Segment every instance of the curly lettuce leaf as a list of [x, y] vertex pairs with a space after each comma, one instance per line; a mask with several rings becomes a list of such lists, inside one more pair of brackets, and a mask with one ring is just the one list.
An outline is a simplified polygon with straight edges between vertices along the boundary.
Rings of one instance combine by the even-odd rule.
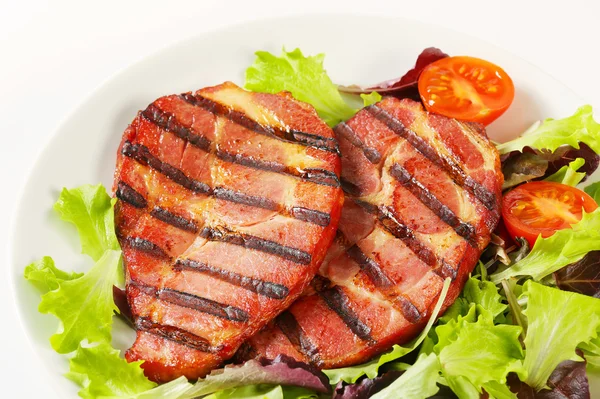
[[85, 185], [72, 189], [63, 189], [54, 207], [61, 219], [75, 225], [78, 231], [83, 253], [88, 255], [95, 261], [99, 260], [106, 250], [116, 250], [120, 248], [114, 231], [114, 202], [107, 193], [103, 185], [99, 184], [95, 186]]
[[584, 191], [589, 195], [600, 205], [600, 182], [596, 182], [589, 185], [584, 188]]
[[78, 394], [83, 398], [87, 399], [119, 397], [124, 398], [134, 398], [138, 394], [153, 388], [157, 385], [148, 380], [144, 375], [140, 365], [142, 361], [129, 363], [119, 356], [119, 351], [111, 347], [109, 343], [104, 342], [96, 346], [87, 348], [79, 346], [74, 356], [69, 360], [70, 370], [65, 376], [82, 387]]
[[45, 256], [40, 260], [33, 262], [25, 268], [24, 275], [25, 278], [32, 283], [43, 293], [50, 291], [56, 290], [62, 282], [76, 279], [82, 276], [84, 274], [73, 272], [69, 273], [59, 269], [55, 265], [54, 261], [50, 256]]
[[61, 324], [59, 331], [50, 338], [51, 345], [59, 353], [69, 353], [75, 351], [83, 340], [90, 342], [110, 342], [111, 336], [113, 312], [118, 310], [113, 301], [113, 286], [119, 278], [121, 250], [107, 250], [91, 269], [81, 277], [60, 283], [58, 288], [43, 295], [38, 310], [42, 313], [49, 313], [54, 315], [60, 320]]
[[382, 97], [378, 92], [374, 91], [369, 94], [360, 94], [360, 96], [363, 100], [363, 103], [364, 107], [374, 104], [380, 101], [381, 101]]
[[509, 384], [512, 391], [516, 392], [518, 399], [589, 399], [590, 395], [589, 384], [587, 375], [585, 362], [577, 362], [568, 360], [561, 363], [553, 372], [547, 382], [549, 389], [538, 392], [533, 388], [516, 378], [510, 378]]
[[575, 186], [581, 182], [586, 176], [586, 172], [576, 172], [585, 164], [585, 160], [582, 158], [578, 158], [562, 167], [555, 173], [545, 179], [547, 181], [555, 182], [564, 184], [572, 186]]
[[279, 57], [265, 51], [256, 52], [256, 60], [245, 72], [245, 88], [256, 92], [277, 93], [283, 91], [289, 91], [296, 99], [313, 105], [321, 118], [331, 126], [350, 118], [358, 111], [344, 101], [340, 93], [327, 74], [323, 65], [325, 54], [305, 57], [299, 48], [289, 52], [283, 50]]
[[540, 150], [545, 150], [553, 152], [559, 147], [565, 145], [569, 145], [577, 149], [580, 148], [579, 142], [587, 144], [595, 153], [600, 153], [600, 125], [593, 118], [593, 113], [591, 105], [586, 105], [579, 108], [572, 116], [557, 120], [553, 119], [547, 119], [537, 126], [529, 130], [520, 137], [511, 141], [497, 145], [497, 147], [501, 154], [505, 154], [515, 151], [522, 151], [524, 147], [531, 147]]
[[334, 385], [341, 381], [350, 383], [354, 383], [365, 374], [369, 378], [375, 378], [378, 374], [379, 368], [385, 364], [396, 360], [415, 350], [426, 338], [440, 311], [444, 300], [447, 294], [450, 283], [450, 279], [446, 279], [443, 288], [429, 321], [421, 333], [407, 346], [394, 345], [391, 351], [383, 354], [369, 362], [355, 366], [335, 369], [328, 369], [322, 370], [329, 378], [331, 384]]
[[547, 387], [547, 382], [550, 376], [560, 363], [566, 360], [577, 361], [584, 361], [581, 357], [576, 354], [576, 347], [583, 343], [587, 343], [596, 338], [600, 327], [600, 300], [575, 293], [562, 291], [558, 289], [544, 286], [529, 280], [524, 285], [524, 290], [521, 298], [527, 298], [527, 306], [524, 312], [528, 320], [528, 327], [525, 342], [526, 351], [524, 366], [527, 372], [524, 382], [538, 391]]
[[439, 390], [437, 383], [439, 378], [440, 364], [434, 353], [427, 355], [421, 355], [414, 364], [410, 367], [397, 379], [388, 386], [371, 397], [371, 399], [393, 399], [397, 398], [410, 399], [423, 399], [428, 398], [436, 394]]
[[[506, 385], [507, 376], [510, 372], [523, 373], [523, 352], [519, 339], [522, 330], [519, 326], [505, 325], [494, 325], [490, 312], [485, 310], [479, 305], [472, 304], [469, 313], [436, 328], [435, 331], [438, 337], [438, 343], [433, 347], [434, 352], [438, 354], [441, 366], [442, 374], [448, 384], [459, 396], [470, 397], [475, 390], [481, 395], [484, 385], [495, 382]], [[474, 322], [476, 312], [480, 314]]]
[[589, 251], [600, 250], [600, 208], [590, 213], [584, 213], [582, 219], [577, 223], [573, 224], [571, 229], [560, 230], [548, 238], [538, 238], [530, 253], [524, 258], [505, 270], [490, 276], [491, 281], [497, 284], [503, 280], [513, 277], [530, 276], [538, 281], [558, 270], [568, 265], [580, 261]]
[[479, 305], [491, 314], [492, 318], [497, 318], [503, 314], [507, 309], [507, 305], [502, 302], [502, 298], [498, 291], [498, 287], [490, 281], [483, 281], [472, 276], [465, 284], [462, 294], [465, 300], [473, 304]]
[[600, 371], [600, 330], [598, 333], [598, 337], [594, 338], [589, 342], [580, 344], [578, 348], [582, 350], [585, 355], [585, 358], [589, 367]]

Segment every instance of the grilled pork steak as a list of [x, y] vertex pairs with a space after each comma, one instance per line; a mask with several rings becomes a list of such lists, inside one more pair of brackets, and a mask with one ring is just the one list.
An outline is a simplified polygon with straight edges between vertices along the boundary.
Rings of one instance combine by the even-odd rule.
[[137, 332], [136, 341], [126, 354], [128, 361], [143, 360], [144, 373], [153, 381], [164, 382], [183, 375], [191, 379], [201, 377], [234, 354], [240, 344], [291, 304], [312, 280], [334, 237], [343, 200], [339, 179], [340, 161], [337, 142], [331, 129], [322, 122], [312, 107], [293, 99], [290, 95], [250, 93], [230, 83], [189, 93], [161, 97], [139, 113], [125, 132], [119, 150], [115, 180], [117, 234], [123, 251], [126, 268], [126, 290]]
[[499, 208], [503, 178], [497, 151], [488, 140], [482, 127], [425, 112], [419, 102], [388, 98], [361, 111], [346, 123], [339, 124], [335, 129], [342, 154], [342, 182], [346, 195], [337, 237], [310, 289], [287, 310], [276, 318], [274, 323], [247, 342], [237, 356], [241, 358], [264, 356], [272, 358], [281, 353], [323, 368], [343, 367], [363, 362], [397, 344], [406, 343], [424, 327], [441, 291], [444, 279], [451, 278], [452, 283], [444, 304], [445, 309], [455, 300], [478, 259], [499, 219]]

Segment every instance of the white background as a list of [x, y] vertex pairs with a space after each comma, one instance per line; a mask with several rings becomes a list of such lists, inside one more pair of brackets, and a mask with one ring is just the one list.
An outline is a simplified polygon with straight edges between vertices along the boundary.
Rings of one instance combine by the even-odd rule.
[[[6, 269], [6, 247], [10, 234], [10, 221], [22, 185], [34, 160], [57, 126], [81, 100], [117, 71], [170, 44], [212, 29], [258, 18], [313, 13], [359, 13], [400, 16], [436, 24], [473, 35], [500, 46], [540, 67], [570, 87], [589, 103], [600, 109], [600, 2], [572, 0], [567, 2], [539, 1], [436, 1], [432, 0], [392, 1], [328, 1], [324, 0], [278, 1], [68, 1], [36, 1], [0, 0], [0, 135], [0, 169], [4, 188], [0, 192], [2, 259], [1, 268]], [[0, 273], [0, 302], [4, 308], [0, 327], [0, 397], [21, 398], [43, 397], [52, 399], [58, 396], [49, 391], [45, 374], [26, 341], [12, 303], [12, 297], [6, 273]], [[356, 31], [368, 36], [369, 26], [356, 26]]]

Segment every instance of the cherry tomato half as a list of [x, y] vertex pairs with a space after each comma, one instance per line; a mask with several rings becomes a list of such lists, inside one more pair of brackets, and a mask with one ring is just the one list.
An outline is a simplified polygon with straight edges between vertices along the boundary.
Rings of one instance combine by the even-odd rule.
[[486, 126], [500, 116], [509, 106], [512, 102], [514, 97], [514, 86], [512, 80], [503, 69], [485, 60], [466, 56], [456, 56], [441, 59], [429, 65], [421, 72], [418, 82], [418, 89], [422, 100], [427, 110], [435, 113], [462, 120], [482, 123]]
[[550, 236], [558, 230], [569, 228], [582, 219], [582, 210], [588, 213], [594, 211], [598, 206], [592, 197], [577, 188], [554, 182], [538, 181], [523, 184], [508, 192], [503, 198], [503, 206], [502, 213], [505, 224], [512, 237], [524, 237], [532, 248], [539, 234], [545, 238]]

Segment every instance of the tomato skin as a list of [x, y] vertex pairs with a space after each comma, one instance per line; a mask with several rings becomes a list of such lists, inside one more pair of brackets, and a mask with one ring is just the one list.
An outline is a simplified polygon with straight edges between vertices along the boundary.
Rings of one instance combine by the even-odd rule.
[[524, 237], [532, 248], [539, 235], [546, 238], [552, 235], [558, 230], [569, 228], [575, 223], [582, 219], [583, 210], [587, 213], [594, 211], [598, 206], [594, 199], [580, 189], [559, 183], [542, 181], [535, 181], [518, 186], [503, 196], [503, 203], [502, 216], [507, 229], [512, 237]]
[[503, 114], [513, 101], [514, 95], [514, 85], [511, 78], [503, 69], [492, 63], [478, 58], [463, 56], [456, 56], [441, 59], [425, 67], [421, 73], [418, 83], [419, 94], [427, 110], [436, 113], [453, 118], [468, 121], [477, 122], [487, 125]]

